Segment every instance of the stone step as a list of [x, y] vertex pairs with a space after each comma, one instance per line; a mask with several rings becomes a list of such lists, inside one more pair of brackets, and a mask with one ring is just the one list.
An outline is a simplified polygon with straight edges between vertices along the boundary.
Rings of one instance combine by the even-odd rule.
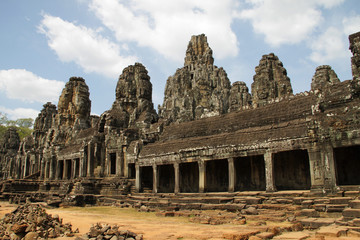
[[347, 206], [348, 208], [348, 204], [329, 204], [327, 205], [326, 206], [326, 212], [342, 212]]
[[336, 219], [334, 218], [307, 218], [299, 220], [304, 227], [304, 228], [311, 229], [316, 229], [323, 226], [327, 226], [332, 224], [335, 223]]
[[354, 199], [351, 197], [335, 197], [333, 198], [329, 198], [329, 203], [332, 204], [348, 204], [349, 202], [350, 201]]
[[320, 217], [320, 213], [314, 209], [302, 209], [300, 213], [302, 216], [313, 217]]
[[342, 213], [344, 218], [347, 220], [351, 220], [355, 218], [360, 218], [360, 209], [356, 209], [349, 208], [345, 209], [344, 209]]
[[354, 209], [360, 209], [360, 200], [353, 200], [349, 202], [349, 207], [353, 208]]
[[264, 200], [264, 198], [258, 197], [235, 197], [234, 199], [234, 203], [238, 203], [253, 204], [259, 204], [263, 202]]

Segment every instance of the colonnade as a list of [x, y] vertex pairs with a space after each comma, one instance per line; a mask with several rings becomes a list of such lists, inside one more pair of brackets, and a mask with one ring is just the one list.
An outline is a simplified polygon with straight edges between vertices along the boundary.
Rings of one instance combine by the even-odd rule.
[[[312, 189], [333, 189], [337, 186], [336, 177], [336, 166], [333, 146], [328, 145], [320, 147], [314, 147], [306, 149], [292, 150], [283, 152], [267, 151], [260, 155], [257, 155], [256, 170], [258, 184], [252, 190], [264, 190], [271, 192], [279, 190]], [[243, 190], [241, 181], [245, 181], [242, 175], [245, 172], [250, 170], [238, 169], [244, 165], [239, 164], [240, 161], [249, 160], [241, 157], [232, 157], [225, 159], [209, 159], [199, 160], [192, 162], [194, 166], [190, 174], [182, 171], [184, 165], [189, 164], [189, 162], [178, 162], [165, 164], [154, 164], [150, 166], [135, 165], [136, 173], [136, 190], [140, 192], [143, 191], [144, 187], [151, 188], [153, 193], [164, 192], [175, 192], [173, 193], [189, 192], [226, 191], [231, 192]], [[196, 175], [193, 179], [193, 185], [192, 190], [182, 191], [183, 187], [182, 175], [191, 176]], [[172, 172], [163, 175], [162, 170], [166, 170]], [[222, 170], [223, 176], [216, 172]], [[219, 183], [218, 187], [213, 185]], [[281, 176], [285, 174], [285, 178]], [[253, 181], [249, 178], [248, 181]], [[218, 161], [217, 163], [212, 161]], [[288, 182], [287, 178], [290, 178]]]

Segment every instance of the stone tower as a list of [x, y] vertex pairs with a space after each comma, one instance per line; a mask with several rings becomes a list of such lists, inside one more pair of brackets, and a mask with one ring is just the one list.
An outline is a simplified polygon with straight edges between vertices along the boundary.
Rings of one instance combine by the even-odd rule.
[[230, 111], [233, 111], [240, 110], [244, 107], [247, 107], [251, 105], [251, 95], [250, 95], [248, 87], [247, 87], [245, 82], [239, 81], [232, 83], [232, 85], [230, 95]]
[[340, 81], [335, 72], [329, 65], [323, 65], [316, 68], [316, 71], [312, 79], [311, 88], [312, 91], [318, 90], [322, 91], [331, 86], [335, 84], [340, 82]]
[[254, 82], [252, 84], [251, 89], [252, 87], [253, 105], [256, 106], [261, 106], [274, 99], [289, 96], [293, 93], [291, 85], [290, 80], [287, 76], [287, 72], [282, 63], [277, 56], [272, 53], [263, 56], [255, 70], [256, 73], [253, 78]]
[[231, 86], [230, 82], [224, 69], [215, 66], [211, 48], [209, 47], [206, 35], [202, 34], [197, 36], [192, 36], [187, 48], [184, 66], [176, 71], [174, 75], [168, 78], [165, 89], [165, 95], [163, 105], [159, 107], [159, 116], [169, 122], [183, 122], [226, 113], [229, 108], [229, 98]]
[[106, 112], [101, 116], [102, 122], [106, 122], [107, 127], [108, 126], [119, 128], [125, 128], [137, 126], [141, 127], [145, 125], [148, 126], [152, 123], [157, 121], [158, 117], [153, 105], [152, 98], [152, 85], [150, 81], [150, 78], [146, 69], [141, 63], [135, 63], [135, 65], [131, 65], [125, 68], [119, 78], [116, 89], [116, 98], [110, 110]]
[[349, 49], [350, 49], [353, 55], [351, 59], [351, 65], [353, 77], [354, 79], [359, 78], [360, 78], [360, 32], [356, 32], [358, 33], [351, 34], [349, 37], [350, 45]]
[[58, 107], [58, 113], [56, 117], [56, 125], [60, 127], [70, 127], [76, 129], [85, 129], [90, 127], [90, 122], [91, 102], [89, 96], [89, 89], [83, 78], [79, 77], [71, 77], [65, 86], [59, 98]]

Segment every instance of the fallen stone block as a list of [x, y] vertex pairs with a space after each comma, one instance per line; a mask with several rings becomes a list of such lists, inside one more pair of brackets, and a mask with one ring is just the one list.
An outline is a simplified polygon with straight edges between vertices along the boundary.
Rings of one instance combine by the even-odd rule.
[[347, 228], [345, 227], [333, 225], [328, 226], [322, 227], [318, 230], [317, 231], [315, 235], [317, 236], [330, 237], [335, 237], [346, 236], [347, 230]]
[[313, 217], [318, 217], [320, 216], [319, 212], [318, 212], [314, 209], [303, 209], [301, 210], [301, 214], [302, 216]]
[[280, 235], [274, 237], [273, 239], [290, 240], [300, 240], [308, 238], [310, 235], [308, 233], [300, 232], [286, 232], [288, 233], [284, 233]]

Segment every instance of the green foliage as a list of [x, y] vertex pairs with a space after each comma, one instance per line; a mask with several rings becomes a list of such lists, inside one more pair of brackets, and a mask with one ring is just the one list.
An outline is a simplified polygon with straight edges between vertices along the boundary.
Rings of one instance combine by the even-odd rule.
[[33, 130], [32, 129], [34, 120], [30, 118], [22, 118], [15, 120], [9, 120], [6, 114], [0, 112], [0, 138], [1, 140], [3, 136], [6, 131], [9, 127], [16, 127], [17, 129], [17, 131], [21, 140], [26, 137], [30, 135], [32, 135], [31, 134]]

